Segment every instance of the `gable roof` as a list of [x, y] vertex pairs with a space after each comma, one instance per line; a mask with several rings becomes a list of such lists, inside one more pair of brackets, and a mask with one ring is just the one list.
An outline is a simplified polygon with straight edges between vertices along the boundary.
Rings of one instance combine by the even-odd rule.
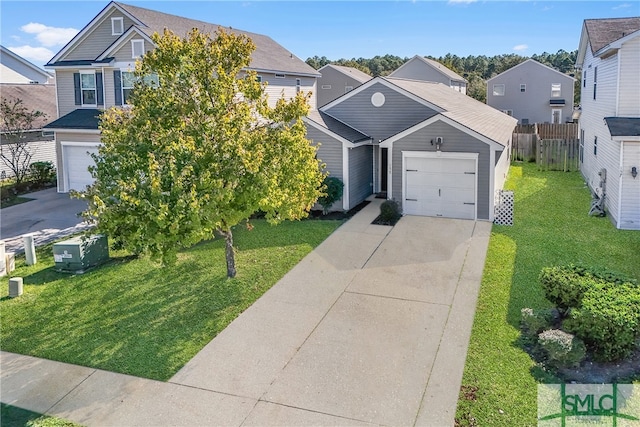
[[318, 72], [321, 72], [325, 68], [332, 68], [344, 74], [353, 78], [361, 83], [364, 83], [373, 77], [360, 70], [353, 67], [343, 66], [332, 64], [327, 64], [319, 69]]
[[4, 46], [0, 45], [0, 61], [3, 67], [7, 67], [8, 69], [13, 71], [17, 73], [17, 71], [6, 65], [6, 61], [1, 58], [10, 58], [20, 63], [26, 67], [34, 73], [43, 77], [46, 82], [53, 77], [52, 74], [35, 65], [9, 49], [5, 48]]
[[0, 87], [0, 94], [2, 99], [6, 99], [10, 102], [16, 99], [21, 99], [24, 107], [31, 111], [42, 111], [47, 117], [41, 117], [35, 120], [32, 125], [33, 129], [40, 129], [47, 123], [57, 117], [56, 93], [56, 89], [55, 85], [30, 84], [2, 84]]
[[586, 55], [587, 46], [591, 46], [591, 53], [595, 56], [602, 51], [606, 51], [608, 46], [627, 38], [640, 35], [640, 17], [591, 19], [584, 20], [580, 40], [576, 62], [577, 67], [581, 68], [583, 62]]
[[636, 137], [640, 136], [640, 118], [632, 117], [605, 117], [604, 119], [609, 129], [610, 135], [613, 137]]
[[442, 109], [441, 115], [502, 145], [509, 139], [518, 120], [453, 89], [441, 83], [394, 78], [387, 77], [386, 80], [407, 91]]
[[388, 77], [393, 77], [396, 72], [409, 64], [414, 61], [419, 61], [434, 69], [442, 74], [450, 80], [457, 81], [468, 82], [465, 78], [456, 73], [452, 70], [441, 63], [435, 60], [418, 55], [416, 55], [412, 58], [406, 62], [397, 69], [392, 72]]
[[310, 111], [306, 118], [307, 120], [312, 122], [320, 127], [329, 131], [345, 140], [354, 144], [365, 141], [370, 141], [371, 137], [366, 135], [359, 131], [334, 118], [326, 113], [316, 110]]
[[[256, 46], [251, 56], [251, 62], [248, 68], [260, 71], [267, 71], [300, 75], [319, 76], [318, 72], [299, 58], [269, 37], [264, 35], [244, 31], [183, 17], [112, 1], [59, 52], [46, 66], [54, 66], [61, 60], [68, 51], [93, 30], [93, 27], [115, 8], [125, 14], [135, 22], [134, 26], [138, 32], [150, 38], [155, 32], [162, 34], [165, 28], [171, 30], [180, 37], [184, 37], [194, 28], [198, 28], [201, 32], [211, 34], [220, 29], [236, 34], [242, 34], [250, 37]], [[103, 52], [96, 52], [96, 57], [85, 59], [90, 60], [96, 60]], [[125, 31], [121, 38], [131, 32]], [[117, 39], [113, 44], [120, 43]]]
[[545, 64], [539, 62], [533, 59], [528, 59], [518, 64], [487, 80], [487, 83], [499, 77], [512, 72], [523, 65], [532, 63], [539, 66], [565, 77], [574, 81], [575, 81], [575, 78], [570, 76], [555, 69]]

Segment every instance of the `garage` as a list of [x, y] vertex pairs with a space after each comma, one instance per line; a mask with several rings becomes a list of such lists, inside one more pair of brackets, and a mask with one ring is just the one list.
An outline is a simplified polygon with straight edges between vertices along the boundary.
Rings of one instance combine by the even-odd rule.
[[98, 153], [98, 145], [94, 143], [68, 143], [62, 142], [62, 149], [65, 167], [65, 183], [66, 191], [74, 190], [81, 191], [85, 190], [86, 186], [92, 184], [94, 180], [88, 170], [88, 167], [95, 164], [90, 154]]
[[405, 153], [403, 163], [404, 179], [403, 210], [405, 214], [414, 215], [463, 219], [476, 219], [477, 154], [473, 153]]

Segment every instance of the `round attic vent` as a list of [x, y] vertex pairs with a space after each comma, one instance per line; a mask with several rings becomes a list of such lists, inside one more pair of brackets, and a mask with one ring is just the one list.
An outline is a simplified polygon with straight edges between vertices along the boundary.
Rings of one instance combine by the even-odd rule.
[[379, 107], [383, 106], [385, 102], [385, 95], [379, 92], [377, 92], [373, 94], [371, 98], [371, 102], [375, 107]]

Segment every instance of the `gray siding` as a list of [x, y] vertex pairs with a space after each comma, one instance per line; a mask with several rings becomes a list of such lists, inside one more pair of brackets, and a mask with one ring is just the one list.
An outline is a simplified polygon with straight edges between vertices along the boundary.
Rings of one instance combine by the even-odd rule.
[[121, 36], [112, 34], [111, 17], [124, 17], [124, 32], [135, 23], [114, 9], [112, 13], [107, 15], [89, 34], [85, 36], [84, 40], [78, 44], [61, 59], [64, 60], [78, 60], [95, 59]]
[[436, 148], [428, 142], [432, 139], [439, 136], [444, 138], [444, 143], [442, 147], [443, 152], [479, 153], [478, 164], [477, 189], [477, 219], [490, 220], [490, 204], [493, 196], [490, 192], [490, 177], [493, 167], [490, 163], [490, 150], [489, 146], [465, 133], [442, 122], [438, 121], [415, 132], [394, 143], [392, 151], [392, 197], [397, 201], [401, 202], [403, 184], [402, 151], [425, 151], [436, 152]]
[[[528, 119], [529, 123], [550, 123], [552, 119], [552, 109], [558, 108], [562, 109], [562, 115], [561, 122], [564, 123], [572, 120], [574, 91], [574, 82], [572, 78], [562, 74], [534, 61], [527, 61], [489, 80], [487, 84], [487, 105], [502, 111], [507, 110], [512, 110], [512, 114], [521, 124], [523, 119]], [[561, 94], [558, 99], [565, 99], [565, 106], [550, 106], [550, 100], [554, 99], [551, 94], [552, 84], [561, 83]], [[493, 85], [504, 84], [505, 88], [504, 96], [493, 96]], [[525, 92], [521, 92], [520, 85], [526, 84]]]
[[[330, 102], [347, 93], [346, 87], [350, 86], [354, 89], [362, 84], [360, 81], [337, 70], [329, 67], [327, 67], [321, 70], [322, 77], [318, 78], [317, 87], [317, 98], [318, 108]], [[322, 86], [327, 86], [327, 85], [331, 87], [328, 89], [323, 89]]]
[[[329, 176], [336, 177], [344, 182], [343, 169], [343, 158], [342, 143], [311, 126], [307, 125], [307, 133], [306, 137], [310, 140], [311, 144], [320, 144], [317, 153], [317, 158], [327, 165], [325, 170], [329, 172]], [[333, 205], [332, 210], [342, 210], [342, 198]], [[317, 209], [322, 209], [318, 205]]]
[[146, 40], [140, 35], [136, 33], [134, 33], [127, 38], [122, 45], [122, 46], [115, 54], [116, 62], [131, 62], [135, 63], [136, 59], [133, 56], [131, 40], [144, 40], [144, 51], [147, 52], [155, 48], [154, 46]]
[[[378, 142], [398, 133], [436, 114], [433, 110], [380, 83], [376, 83], [357, 94], [324, 111], [349, 125], [373, 138], [374, 142]], [[371, 97], [376, 91], [382, 93], [385, 97], [385, 103], [380, 107], [372, 106]]]
[[402, 78], [435, 82], [439, 82], [449, 86], [451, 85], [451, 81], [448, 77], [419, 59], [416, 58], [409, 61], [400, 68], [392, 73], [390, 77]]
[[58, 102], [58, 108], [59, 118], [78, 108], [75, 104], [74, 95], [74, 83], [73, 74], [78, 70], [56, 70], [56, 87]]
[[352, 209], [373, 193], [373, 146], [367, 145], [348, 150], [349, 156], [349, 208]]

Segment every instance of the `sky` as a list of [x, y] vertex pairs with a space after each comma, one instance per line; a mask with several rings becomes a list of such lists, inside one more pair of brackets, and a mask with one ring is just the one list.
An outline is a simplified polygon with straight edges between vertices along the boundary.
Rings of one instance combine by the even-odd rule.
[[[578, 49], [583, 19], [640, 16], [640, 0], [570, 1], [519, 1], [440, 0], [352, 1], [336, 0], [314, 1], [246, 1], [234, 0], [220, 1], [122, 0], [125, 3], [269, 36], [303, 60], [313, 56], [325, 56], [331, 60], [381, 56], [388, 54], [404, 57], [418, 55], [439, 57], [451, 53], [459, 56], [480, 55], [489, 56], [514, 53], [526, 56], [545, 52], [554, 53], [561, 49], [571, 51]], [[66, 43], [108, 4], [108, 0], [57, 1], [0, 0], [0, 44], [41, 67], [58, 52]]]

